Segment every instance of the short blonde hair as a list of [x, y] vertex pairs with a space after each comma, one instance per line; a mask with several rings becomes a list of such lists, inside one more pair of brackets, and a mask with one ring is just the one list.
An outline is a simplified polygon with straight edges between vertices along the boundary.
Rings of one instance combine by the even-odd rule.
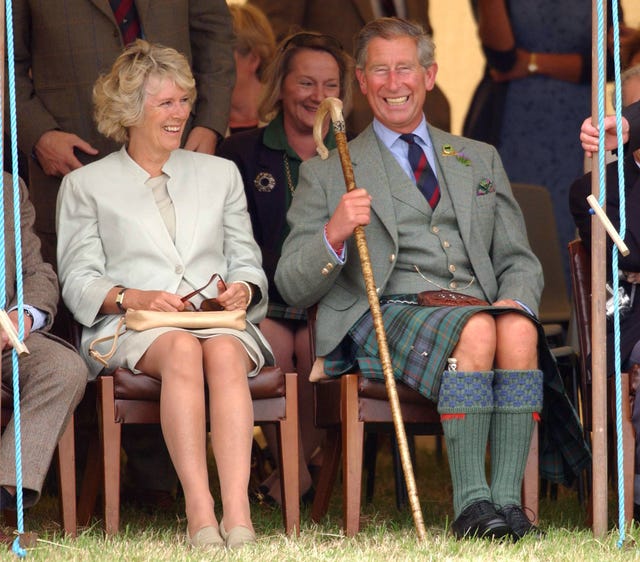
[[353, 60], [336, 39], [330, 36], [318, 33], [302, 31], [289, 36], [282, 40], [270, 65], [267, 69], [263, 94], [259, 107], [259, 116], [262, 121], [269, 121], [282, 110], [282, 104], [281, 95], [283, 82], [291, 70], [291, 62], [296, 54], [304, 50], [326, 52], [334, 58], [339, 68], [340, 89], [339, 96], [346, 108], [350, 106], [353, 77]]
[[94, 117], [99, 132], [119, 143], [126, 143], [129, 137], [128, 128], [140, 123], [143, 117], [144, 105], [148, 80], [152, 76], [173, 81], [177, 86], [186, 91], [191, 105], [195, 102], [196, 96], [195, 81], [186, 57], [172, 48], [138, 39], [124, 50], [116, 60], [108, 73], [100, 76], [96, 82], [93, 89]]
[[233, 19], [233, 27], [236, 37], [234, 48], [241, 56], [246, 56], [253, 51], [259, 58], [260, 63], [256, 71], [257, 78], [261, 81], [265, 70], [275, 54], [276, 42], [273, 30], [265, 14], [256, 6], [249, 4], [234, 4], [228, 6]]

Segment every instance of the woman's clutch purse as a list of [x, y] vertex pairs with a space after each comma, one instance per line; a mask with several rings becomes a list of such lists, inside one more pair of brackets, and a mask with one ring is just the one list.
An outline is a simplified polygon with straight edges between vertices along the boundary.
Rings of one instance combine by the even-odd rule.
[[[128, 330], [141, 331], [161, 327], [169, 327], [189, 329], [226, 328], [242, 331], [246, 329], [246, 310], [240, 310], [226, 311], [170, 312], [128, 309], [118, 323], [114, 335], [98, 338], [92, 341], [89, 346], [89, 355], [97, 361], [106, 366], [115, 352], [118, 338]], [[105, 353], [101, 353], [96, 350], [95, 346], [113, 339], [112, 347]]]

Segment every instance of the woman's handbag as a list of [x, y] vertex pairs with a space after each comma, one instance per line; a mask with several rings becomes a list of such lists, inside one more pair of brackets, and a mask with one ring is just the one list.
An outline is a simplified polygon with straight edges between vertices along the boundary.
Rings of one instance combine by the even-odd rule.
[[[168, 327], [190, 329], [226, 328], [238, 330], [246, 330], [246, 310], [226, 311], [170, 312], [129, 309], [119, 320], [114, 335], [97, 338], [89, 344], [89, 355], [97, 361], [106, 366], [109, 359], [114, 355], [118, 339], [126, 330], [141, 331], [161, 327]], [[113, 340], [110, 350], [102, 355], [94, 347], [109, 340]]]

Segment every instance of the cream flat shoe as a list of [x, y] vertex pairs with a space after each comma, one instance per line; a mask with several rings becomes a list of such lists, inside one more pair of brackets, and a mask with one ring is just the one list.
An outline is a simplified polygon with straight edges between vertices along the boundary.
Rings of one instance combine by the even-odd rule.
[[233, 528], [228, 532], [226, 533], [222, 520], [219, 527], [220, 533], [226, 544], [226, 548], [231, 549], [237, 549], [242, 547], [247, 544], [256, 543], [256, 535], [252, 530], [245, 526], [240, 525]]
[[219, 548], [225, 546], [225, 541], [221, 536], [217, 528], [213, 526], [205, 526], [196, 532], [192, 538], [187, 529], [187, 540], [192, 547], [201, 548]]

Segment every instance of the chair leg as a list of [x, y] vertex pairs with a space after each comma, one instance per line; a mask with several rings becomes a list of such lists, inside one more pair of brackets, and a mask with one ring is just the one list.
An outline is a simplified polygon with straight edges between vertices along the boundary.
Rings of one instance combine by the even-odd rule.
[[296, 373], [286, 373], [285, 378], [285, 395], [286, 407], [285, 419], [280, 420], [278, 424], [280, 460], [282, 501], [285, 532], [290, 535], [299, 535], [300, 527], [300, 508], [298, 447], [299, 436], [297, 377]]
[[368, 432], [366, 435], [364, 445], [364, 457], [363, 462], [367, 473], [365, 489], [365, 500], [367, 504], [372, 501], [375, 485], [376, 469], [378, 446], [378, 433], [374, 432]]
[[59, 489], [62, 519], [65, 533], [73, 537], [77, 536], [76, 497], [75, 447], [74, 432], [74, 417], [72, 415], [58, 443], [57, 449], [58, 465]]
[[84, 470], [78, 504], [78, 524], [85, 527], [89, 525], [93, 514], [94, 516], [97, 497], [103, 477], [103, 469], [101, 461], [101, 449], [99, 439], [90, 440], [87, 451], [85, 470]]
[[100, 410], [99, 414], [101, 425], [101, 438], [104, 473], [104, 492], [105, 530], [108, 535], [118, 534], [119, 528], [120, 460], [121, 436], [121, 425], [115, 422], [114, 388], [112, 376], [103, 376], [98, 378], [98, 400]]
[[361, 499], [364, 431], [364, 423], [359, 420], [358, 409], [358, 375], [347, 374], [342, 376], [341, 392], [343, 459], [343, 500], [344, 528], [346, 536], [355, 536], [359, 530]]
[[341, 455], [342, 443], [341, 435], [339, 429], [333, 428], [327, 428], [325, 442], [323, 446], [323, 462], [320, 470], [320, 474], [312, 507], [311, 516], [312, 521], [319, 523], [327, 513], [332, 492], [337, 476], [338, 468]]
[[530, 449], [526, 463], [522, 489], [522, 503], [528, 514], [532, 515], [533, 519], [532, 523], [537, 526], [539, 518], [539, 446], [538, 425], [534, 424]]

